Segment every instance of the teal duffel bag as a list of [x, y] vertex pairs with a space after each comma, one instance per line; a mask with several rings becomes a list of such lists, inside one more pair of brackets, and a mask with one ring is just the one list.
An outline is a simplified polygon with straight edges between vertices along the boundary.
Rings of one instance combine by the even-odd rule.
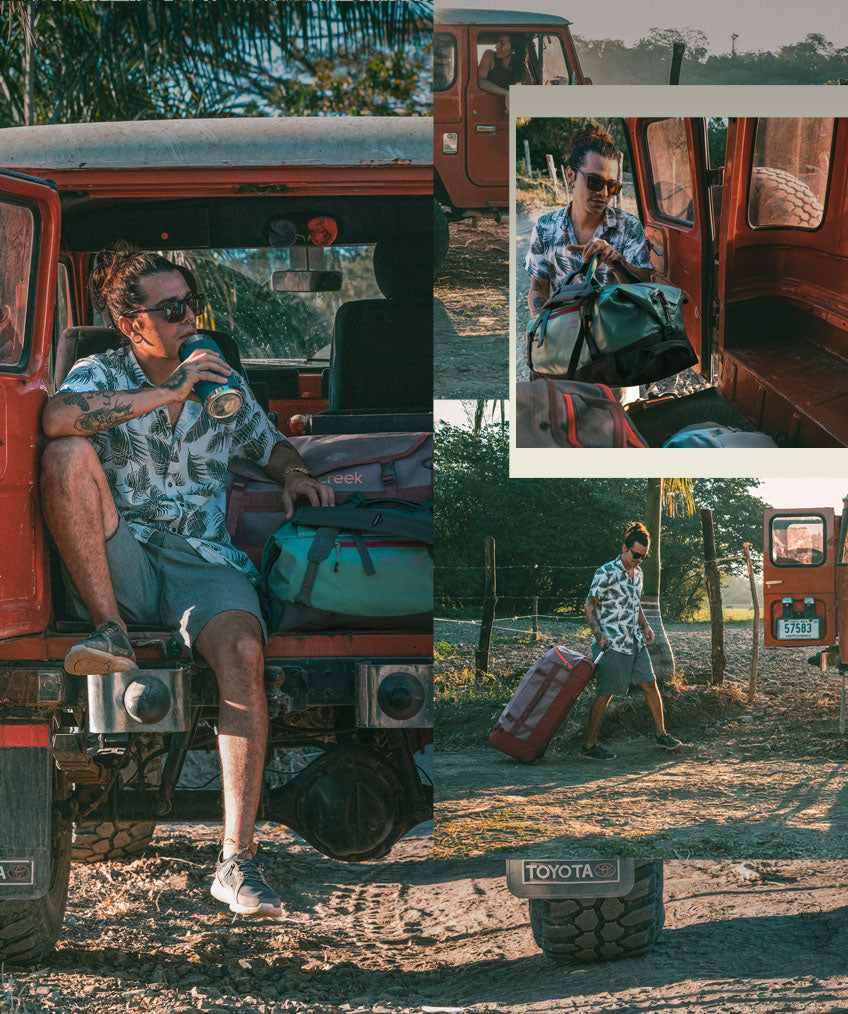
[[390, 498], [372, 500], [356, 497], [339, 507], [302, 507], [268, 539], [264, 548], [261, 566], [269, 631], [309, 630], [345, 627], [368, 628], [428, 628], [432, 622], [433, 582], [433, 526], [431, 505]]
[[622, 269], [633, 278], [633, 283], [613, 283], [602, 285], [593, 277], [598, 258], [594, 256], [585, 270], [585, 281], [573, 281], [582, 270], [570, 273], [562, 287], [549, 298], [527, 331], [527, 353], [531, 371], [538, 377], [570, 380], [615, 386], [642, 385], [674, 375], [698, 361], [686, 334], [682, 308], [687, 298], [674, 286], [640, 280], [636, 274]]

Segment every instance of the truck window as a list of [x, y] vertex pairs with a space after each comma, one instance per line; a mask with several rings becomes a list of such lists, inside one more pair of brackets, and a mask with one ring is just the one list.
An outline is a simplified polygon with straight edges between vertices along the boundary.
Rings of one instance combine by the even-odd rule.
[[748, 201], [748, 221], [752, 228], [778, 227], [783, 228], [815, 229], [822, 223], [828, 186], [834, 134], [834, 120], [830, 118], [780, 118], [759, 118], [756, 129]]
[[163, 251], [163, 255], [186, 266], [194, 273], [199, 289], [207, 296], [207, 310], [200, 322], [202, 326], [232, 333], [238, 342], [242, 359], [246, 362], [268, 360], [279, 362], [328, 364], [336, 311], [342, 303], [352, 300], [382, 299], [373, 271], [373, 245], [329, 247], [324, 250], [324, 269], [342, 273], [342, 286], [339, 291], [293, 293], [272, 291], [271, 274], [292, 268], [291, 250], [276, 248]]
[[557, 35], [543, 35], [541, 39], [541, 50], [542, 54], [541, 67], [541, 85], [566, 85], [571, 84], [572, 78], [561, 38]]
[[0, 370], [22, 366], [24, 361], [27, 326], [27, 310], [33, 264], [33, 249], [35, 241], [35, 220], [32, 211], [27, 207], [7, 201], [0, 201]]
[[433, 91], [444, 91], [452, 87], [456, 80], [457, 66], [457, 45], [455, 36], [448, 32], [435, 32], [434, 39]]
[[775, 566], [786, 567], [821, 566], [825, 561], [826, 556], [825, 541], [825, 520], [816, 514], [811, 516], [777, 517], [772, 518], [770, 526], [770, 560]]
[[70, 288], [68, 271], [65, 263], [60, 261], [58, 265], [57, 280], [57, 288], [54, 313], [53, 328], [53, 348], [55, 349], [59, 337], [64, 330], [72, 325]]
[[655, 209], [660, 216], [690, 225], [694, 224], [693, 192], [685, 125], [681, 117], [650, 122], [646, 128], [646, 140]]

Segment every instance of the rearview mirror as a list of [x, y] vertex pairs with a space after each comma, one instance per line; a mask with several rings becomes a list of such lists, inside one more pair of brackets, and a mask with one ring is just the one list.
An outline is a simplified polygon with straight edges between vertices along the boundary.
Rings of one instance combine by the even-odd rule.
[[340, 290], [342, 285], [342, 272], [332, 271], [289, 270], [272, 272], [271, 281], [273, 291], [296, 292], [335, 292]]

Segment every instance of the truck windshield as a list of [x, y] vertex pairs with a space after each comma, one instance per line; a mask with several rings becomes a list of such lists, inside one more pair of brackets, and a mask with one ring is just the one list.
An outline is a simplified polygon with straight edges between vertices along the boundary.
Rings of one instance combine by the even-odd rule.
[[814, 516], [773, 517], [770, 527], [770, 558], [774, 565], [784, 567], [819, 566], [825, 561], [825, 520], [820, 516]]
[[199, 325], [234, 334], [244, 362], [260, 361], [328, 363], [336, 310], [346, 301], [382, 298], [373, 273], [373, 245], [325, 248], [323, 270], [340, 272], [342, 280], [339, 292], [296, 292], [274, 291], [271, 284], [272, 274], [298, 267], [290, 249], [229, 249], [164, 252], [165, 256], [193, 271], [199, 291], [206, 293], [207, 309]]

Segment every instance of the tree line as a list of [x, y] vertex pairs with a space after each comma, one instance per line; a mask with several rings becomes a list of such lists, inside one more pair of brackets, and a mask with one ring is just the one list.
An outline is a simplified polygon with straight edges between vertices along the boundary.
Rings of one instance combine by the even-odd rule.
[[[499, 613], [522, 613], [538, 595], [540, 613], [551, 613], [558, 609], [580, 616], [594, 569], [618, 555], [625, 527], [632, 520], [645, 520], [648, 478], [508, 480], [508, 444], [499, 425], [484, 426], [477, 436], [465, 429], [444, 424], [437, 433], [435, 461], [436, 533], [436, 591], [437, 609], [478, 614], [483, 590], [483, 541], [488, 534], [496, 537], [498, 595], [502, 603]], [[675, 620], [690, 619], [705, 602], [700, 508], [710, 508], [714, 511], [717, 552], [724, 573], [743, 574], [742, 543], [748, 541], [757, 549], [762, 543], [762, 510], [767, 504], [753, 492], [759, 479], [692, 479], [696, 513], [663, 517], [661, 602], [664, 617]]]
[[758, 50], [708, 55], [707, 38], [700, 30], [653, 29], [646, 36], [631, 46], [617, 39], [590, 39], [575, 37], [582, 69], [596, 84], [667, 84], [673, 44], [680, 41], [686, 44], [680, 79], [681, 84], [745, 85], [790, 84], [802, 85], [834, 83], [841, 79], [848, 79], [848, 47], [838, 48], [819, 33], [807, 34], [803, 40], [772, 51]]

